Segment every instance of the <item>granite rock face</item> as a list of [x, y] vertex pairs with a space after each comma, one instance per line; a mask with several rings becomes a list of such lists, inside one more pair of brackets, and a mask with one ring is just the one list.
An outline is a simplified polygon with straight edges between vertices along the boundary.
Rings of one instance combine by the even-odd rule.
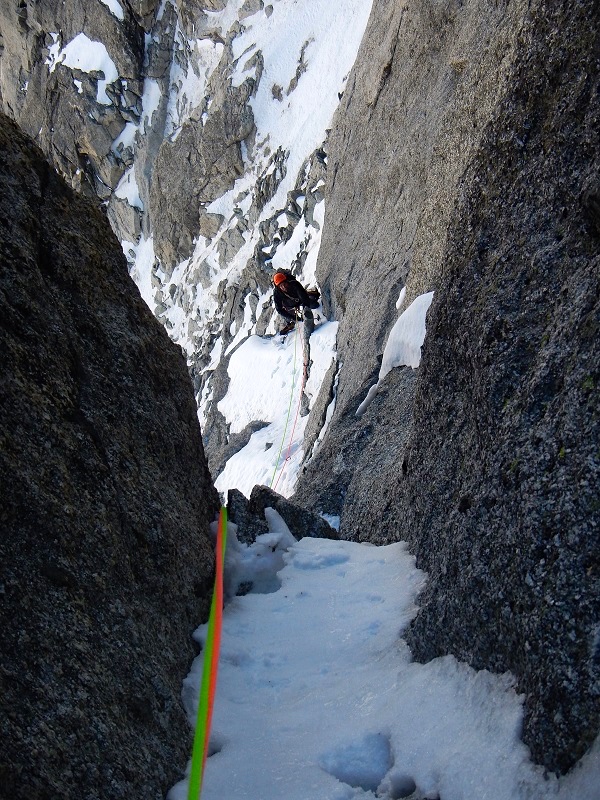
[[[156, 242], [155, 250], [162, 263], [172, 270], [179, 261], [191, 255], [193, 242], [200, 233], [201, 215], [199, 209], [233, 187], [235, 180], [243, 174], [244, 166], [240, 144], [254, 133], [253, 112], [248, 103], [254, 84], [251, 78], [238, 87], [225, 86], [212, 99], [211, 112], [203, 126], [195, 120], [185, 123], [181, 132], [173, 142], [166, 140], [162, 143], [157, 156], [151, 192], [151, 225]], [[225, 64], [232, 57], [226, 50], [223, 57]], [[236, 249], [244, 243], [242, 238]]]
[[[18, 122], [21, 128], [36, 140], [51, 162], [73, 187], [89, 194], [108, 192], [116, 186], [127, 165], [126, 153], [118, 153], [113, 144], [128, 122], [139, 123], [142, 106], [143, 87], [144, 31], [156, 10], [157, 0], [127, 4], [125, 19], [119, 20], [104, 3], [84, 3], [74, 0], [58, 3], [48, 0], [3, 4], [0, 14], [1, 63], [0, 98], [2, 110]], [[90, 42], [101, 43], [117, 74], [112, 76], [108, 63], [97, 49], [83, 72], [61, 53], [82, 31]], [[92, 53], [92, 45], [87, 45], [87, 53]], [[106, 92], [101, 90], [105, 78]]]
[[395, 306], [403, 285], [407, 285], [406, 303], [435, 287], [443, 264], [443, 251], [449, 216], [461, 192], [460, 180], [505, 89], [526, 2], [488, 3], [482, 0], [428, 0], [404, 3], [375, 0], [363, 41], [339, 107], [329, 139], [325, 219], [317, 273], [327, 313], [340, 321], [337, 341], [340, 360], [345, 364], [339, 376], [338, 401], [341, 410], [378, 366], [386, 337], [397, 314]]
[[[326, 222], [318, 271], [323, 293], [341, 321], [338, 338], [340, 367], [337, 406], [325, 439], [306, 468], [293, 499], [317, 509], [341, 511], [340, 536], [378, 543], [406, 539], [429, 578], [407, 638], [416, 659], [426, 660], [449, 653], [479, 669], [513, 672], [525, 699], [524, 737], [535, 761], [558, 773], [570, 769], [594, 741], [600, 726], [599, 396], [599, 130], [598, 8], [582, 2], [511, 4], [375, 2], [371, 21], [331, 134]], [[426, 290], [435, 290], [421, 364], [410, 387], [401, 369], [392, 371], [362, 419], [354, 414], [377, 373], [385, 336], [396, 316], [393, 305], [405, 281], [408, 300]], [[367, 442], [353, 472], [352, 442]], [[343, 497], [332, 480], [321, 480], [337, 471], [346, 487]], [[374, 463], [369, 479], [360, 476]]]
[[464, 178], [465, 190], [450, 229], [445, 268], [431, 314], [415, 411], [414, 433], [405, 456], [406, 468], [398, 484], [398, 509], [406, 520], [406, 535], [430, 578], [408, 638], [417, 659], [449, 652], [479, 668], [513, 671], [526, 695], [524, 738], [536, 760], [557, 771], [569, 769], [596, 737], [600, 722], [600, 451], [600, 336], [600, 245], [594, 201], [600, 165], [600, 76], [598, 72], [598, 11], [585, 4], [567, 4], [559, 10], [534, 9], [523, 30], [511, 88]]
[[160, 798], [182, 774], [188, 756], [189, 728], [180, 701], [181, 684], [193, 655], [191, 632], [208, 612], [214, 558], [207, 530], [219, 507], [206, 465], [191, 387], [183, 358], [145, 306], [127, 272], [124, 258], [103, 214], [90, 202], [75, 196], [7, 117], [0, 118], [0, 288], [0, 335], [2, 428], [0, 454], [1, 512], [0, 679], [1, 795], [13, 798], [121, 798], [130, 795]]

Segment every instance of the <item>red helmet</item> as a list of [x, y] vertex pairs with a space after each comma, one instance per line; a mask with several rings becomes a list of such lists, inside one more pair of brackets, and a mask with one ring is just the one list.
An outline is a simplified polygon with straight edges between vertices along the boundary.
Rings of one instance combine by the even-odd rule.
[[287, 275], [281, 272], [276, 272], [273, 277], [273, 283], [277, 286], [281, 283], [287, 279]]

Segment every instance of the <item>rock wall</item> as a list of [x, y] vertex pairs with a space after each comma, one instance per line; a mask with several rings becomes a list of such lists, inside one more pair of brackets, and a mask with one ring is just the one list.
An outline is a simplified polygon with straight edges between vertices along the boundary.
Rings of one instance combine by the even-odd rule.
[[[400, 4], [375, 1], [369, 27], [331, 135], [327, 213], [317, 276], [336, 316], [340, 317], [338, 402], [324, 442], [306, 469], [293, 500], [341, 516], [340, 536], [379, 543], [407, 539], [429, 579], [407, 637], [416, 659], [425, 660], [449, 653], [479, 669], [514, 672], [525, 698], [524, 738], [536, 761], [559, 773], [570, 768], [597, 736], [600, 721], [598, 448], [599, 280], [599, 12], [595, 3], [546, 3], [411, 2]], [[376, 374], [400, 287], [407, 281], [407, 302], [419, 292], [435, 289], [421, 365], [416, 374], [408, 367], [391, 371], [363, 418], [354, 414]]]
[[75, 196], [7, 117], [0, 117], [0, 336], [2, 428], [0, 454], [1, 511], [0, 678], [0, 795], [13, 798], [122, 798], [128, 795], [161, 798], [183, 773], [189, 753], [190, 731], [180, 701], [181, 684], [192, 658], [191, 631], [208, 612], [213, 558], [207, 529], [219, 506], [205, 462], [192, 389], [181, 354], [149, 312], [127, 274], [125, 260], [103, 214], [91, 203]]
[[[0, 94], [2, 110], [17, 121], [21, 128], [37, 142], [52, 163], [74, 187], [107, 199], [128, 165], [128, 155], [113, 148], [113, 144], [128, 122], [139, 123], [142, 108], [144, 55], [144, 30], [153, 19], [157, 1], [128, 4], [126, 17], [121, 21], [101, 2], [90, 4], [71, 0], [58, 4], [50, 0], [4, 4], [0, 12], [1, 73]], [[86, 57], [78, 62], [59, 55], [82, 31], [90, 42], [103, 43], [104, 54], [87, 44]], [[109, 73], [108, 59], [112, 60], [118, 76]], [[103, 77], [108, 82], [103, 93]]]

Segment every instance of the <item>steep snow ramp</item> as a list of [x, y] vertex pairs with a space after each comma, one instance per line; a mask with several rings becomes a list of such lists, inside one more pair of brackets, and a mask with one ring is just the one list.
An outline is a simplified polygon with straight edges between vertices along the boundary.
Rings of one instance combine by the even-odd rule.
[[[246, 30], [234, 40], [234, 54], [238, 61], [238, 68], [233, 77], [234, 85], [239, 85], [249, 76], [257, 77], [258, 63], [261, 70], [259, 87], [251, 103], [257, 129], [258, 154], [267, 146], [272, 153], [280, 148], [289, 153], [285, 169], [291, 180], [284, 180], [265, 211], [267, 215], [284, 206], [287, 191], [291, 189], [306, 158], [323, 143], [360, 44], [371, 10], [372, 0], [347, 0], [343, 3], [333, 3], [329, 0], [305, 0], [301, 3], [280, 2], [273, 5], [271, 16], [255, 15], [245, 20]], [[259, 53], [261, 60], [252, 58]]]
[[218, 406], [230, 427], [230, 433], [239, 433], [252, 423], [263, 422], [266, 426], [253, 433], [247, 445], [230, 458], [215, 483], [218, 490], [225, 493], [229, 488], [237, 488], [249, 497], [255, 484], [270, 484], [276, 471], [277, 491], [286, 497], [291, 494], [303, 456], [303, 436], [308, 417], [297, 415], [302, 388], [309, 399], [309, 409], [317, 396], [324, 377], [334, 358], [338, 323], [327, 322], [317, 327], [310, 338], [311, 369], [309, 378], [303, 387], [303, 353], [299, 328], [284, 339], [278, 336], [266, 338], [251, 335], [231, 356], [228, 371], [230, 379], [229, 390]]

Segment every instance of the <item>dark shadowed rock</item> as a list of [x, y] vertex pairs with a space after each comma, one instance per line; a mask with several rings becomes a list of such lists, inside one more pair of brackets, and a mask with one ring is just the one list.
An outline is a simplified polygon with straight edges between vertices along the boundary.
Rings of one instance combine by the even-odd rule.
[[249, 511], [249, 501], [243, 493], [236, 489], [229, 489], [227, 496], [228, 519], [237, 525], [237, 537], [239, 541], [249, 545], [253, 543], [258, 536], [268, 532], [269, 528], [263, 514], [257, 516]]
[[465, 189], [450, 232], [442, 281], [431, 309], [415, 409], [415, 427], [406, 454], [406, 471], [398, 473], [396, 524], [405, 523], [404, 534], [430, 578], [407, 638], [418, 660], [449, 652], [479, 668], [513, 672], [526, 696], [524, 738], [537, 761], [558, 772], [570, 768], [595, 739], [600, 723], [598, 632], [600, 628], [600, 417], [599, 367], [600, 363], [600, 252], [590, 195], [582, 206], [581, 195], [600, 170], [598, 41], [599, 7], [574, 3], [555, 10], [536, 2], [526, 23], [508, 93], [464, 179]]
[[128, 276], [121, 250], [100, 210], [72, 193], [10, 121], [0, 118], [0, 336], [2, 428], [0, 454], [1, 509], [0, 680], [0, 795], [13, 799], [160, 797], [181, 776], [188, 754], [189, 730], [180, 702], [181, 683], [192, 656], [191, 631], [208, 611], [213, 557], [207, 529], [219, 506], [205, 462], [195, 407], [184, 360], [145, 306]]

